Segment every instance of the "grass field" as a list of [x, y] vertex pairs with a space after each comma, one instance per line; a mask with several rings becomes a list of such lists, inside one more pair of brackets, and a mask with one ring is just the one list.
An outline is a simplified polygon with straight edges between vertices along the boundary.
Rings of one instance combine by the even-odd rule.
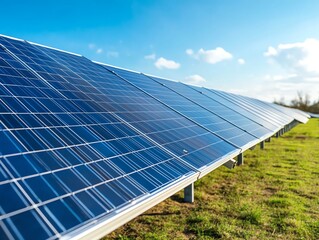
[[230, 170], [224, 167], [219, 168], [195, 183], [195, 203], [191, 204], [183, 203], [183, 192], [178, 193], [117, 230], [109, 235], [104, 239], [213, 239], [217, 238], [226, 239], [319, 239], [319, 119], [312, 119], [305, 125], [300, 124], [291, 131], [277, 139], [273, 137], [271, 142], [266, 144], [265, 149], [261, 150], [257, 147], [252, 151], [245, 152], [245, 165]]

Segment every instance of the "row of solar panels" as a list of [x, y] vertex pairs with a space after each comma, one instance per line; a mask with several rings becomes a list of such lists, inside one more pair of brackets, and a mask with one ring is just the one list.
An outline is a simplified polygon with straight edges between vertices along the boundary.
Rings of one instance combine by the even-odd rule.
[[311, 118], [319, 118], [319, 114], [313, 113], [307, 113], [309, 114]]
[[224, 92], [187, 85], [90, 61], [85, 57], [0, 35], [0, 161], [0, 239], [43, 239], [93, 237], [99, 237], [120, 225], [193, 182], [237, 155], [270, 137], [284, 127], [297, 121], [305, 124], [310, 116], [304, 113], [254, 99]]

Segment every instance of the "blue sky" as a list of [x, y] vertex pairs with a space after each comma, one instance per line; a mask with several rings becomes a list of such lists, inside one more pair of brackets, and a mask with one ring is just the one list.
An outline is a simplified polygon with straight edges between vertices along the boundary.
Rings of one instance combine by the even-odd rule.
[[203, 0], [190, 1], [184, 0], [132, 1], [128, 0], [106, 1], [13, 1], [1, 0], [0, 30], [2, 34], [16, 37], [81, 54], [91, 59], [118, 66], [176, 80], [242, 94], [270, 101], [284, 97], [287, 101], [294, 97], [298, 90], [310, 94], [313, 99], [319, 99], [319, 1], [295, 0], [261, 0], [257, 1]]

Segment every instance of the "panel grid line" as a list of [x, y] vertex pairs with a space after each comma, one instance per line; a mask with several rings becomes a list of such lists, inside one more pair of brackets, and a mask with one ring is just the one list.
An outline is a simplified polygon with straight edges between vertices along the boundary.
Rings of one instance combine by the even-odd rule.
[[241, 150], [242, 152], [242, 148], [233, 143], [222, 137], [216, 133], [212, 132], [211, 130], [200, 124], [195, 121], [182, 113], [173, 108], [160, 100], [142, 89], [137, 86], [124, 78], [113, 71], [109, 71], [111, 72], [120, 78], [124, 80], [133, 86], [137, 88], [149, 96], [155, 99], [156, 100], [169, 108], [187, 119], [197, 125], [204, 129], [212, 134], [216, 135], [218, 137], [224, 141]]
[[[257, 136], [240, 127], [241, 126], [236, 126], [235, 124], [230, 121], [226, 119], [222, 116], [215, 113], [204, 106], [191, 99], [186, 96], [181, 94], [177, 91], [176, 91], [172, 88], [168, 87], [167, 85], [163, 84], [163, 86], [169, 89], [179, 95], [187, 99], [193, 103], [208, 111], [213, 114], [219, 117], [225, 121], [236, 127], [249, 134], [250, 135], [254, 136], [254, 137], [258, 138]], [[146, 77], [147, 77], [160, 84], [162, 84], [161, 83], [157, 81], [154, 77], [146, 75], [147, 74], [140, 73], [143, 75]]]

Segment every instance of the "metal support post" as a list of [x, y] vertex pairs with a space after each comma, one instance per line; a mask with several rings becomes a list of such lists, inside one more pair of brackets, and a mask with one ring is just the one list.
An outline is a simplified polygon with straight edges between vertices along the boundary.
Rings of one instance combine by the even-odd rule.
[[184, 202], [191, 203], [195, 202], [194, 201], [194, 183], [191, 184], [184, 188]]
[[237, 165], [239, 166], [244, 164], [244, 158], [243, 153], [240, 153], [237, 157]]

